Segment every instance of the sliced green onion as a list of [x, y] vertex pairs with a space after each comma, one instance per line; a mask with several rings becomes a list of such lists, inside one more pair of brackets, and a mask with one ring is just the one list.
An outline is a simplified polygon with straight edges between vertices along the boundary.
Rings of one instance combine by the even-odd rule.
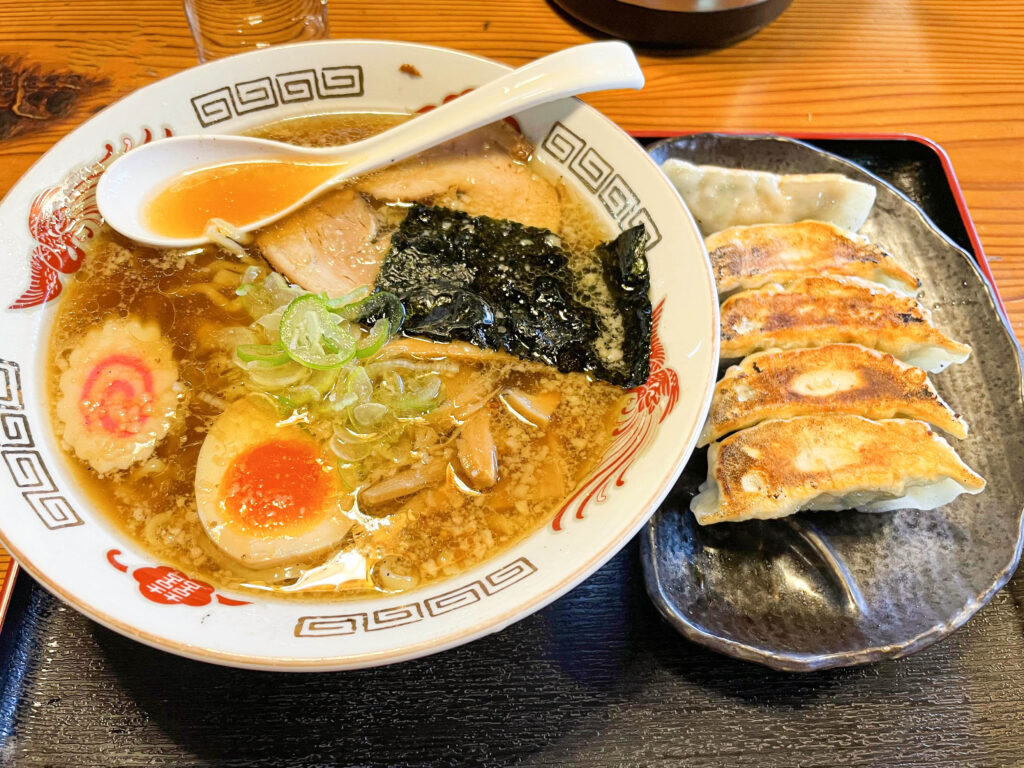
[[378, 390], [383, 390], [389, 395], [393, 397], [397, 397], [404, 394], [406, 388], [404, 379], [400, 374], [393, 370], [389, 370], [382, 375]]
[[339, 462], [337, 466], [337, 473], [343, 487], [347, 492], [352, 493], [356, 491], [362, 484], [363, 480], [360, 468], [357, 464]]
[[348, 427], [340, 427], [336, 425], [333, 432], [333, 438], [343, 444], [352, 444], [365, 445], [376, 444], [382, 441], [389, 433], [371, 432], [372, 433], [358, 432], [354, 431]]
[[331, 441], [330, 446], [333, 453], [344, 462], [355, 463], [362, 461], [374, 452], [374, 446], [371, 444], [362, 445], [341, 443], [337, 441]]
[[426, 376], [419, 382], [419, 386], [412, 388], [407, 388], [406, 392], [395, 401], [394, 408], [399, 415], [404, 415], [428, 411], [435, 407], [441, 399], [442, 387], [442, 381], [439, 376], [430, 374]]
[[320, 410], [328, 414], [339, 414], [343, 412], [351, 406], [358, 403], [358, 397], [352, 393], [347, 393], [339, 396], [332, 392], [321, 405]]
[[389, 321], [389, 332], [392, 336], [398, 333], [405, 319], [406, 312], [398, 297], [388, 292], [381, 291], [370, 295], [360, 301], [334, 309], [345, 318], [354, 322], [365, 322], [382, 316]]
[[291, 416], [298, 408], [297, 404], [288, 397], [281, 395], [268, 393], [268, 395], [271, 399], [281, 415], [285, 417]]
[[356, 357], [361, 359], [369, 357], [377, 353], [390, 338], [390, 321], [384, 317], [375, 322], [367, 335], [356, 344]]
[[275, 307], [286, 305], [295, 298], [300, 297], [305, 294], [300, 287], [290, 285], [279, 273], [271, 272], [264, 281], [264, 286], [271, 296]]
[[326, 396], [335, 386], [342, 369], [336, 368], [327, 370], [318, 370], [313, 373], [308, 382], [309, 384], [317, 389], [321, 396]]
[[240, 279], [241, 284], [250, 284], [254, 283], [259, 279], [263, 272], [261, 268], [254, 265], [249, 265], [244, 271], [241, 280]]
[[241, 299], [242, 306], [251, 317], [256, 319], [273, 311], [276, 306], [273, 296], [264, 286], [251, 283], [244, 283], [237, 287], [235, 292]]
[[363, 367], [357, 367], [348, 375], [346, 383], [346, 392], [356, 396], [357, 402], [364, 403], [370, 401], [373, 394], [373, 383]]
[[339, 327], [330, 313], [323, 298], [317, 295], [307, 294], [293, 299], [288, 305], [281, 317], [280, 328], [281, 340], [291, 359], [310, 368], [325, 370], [339, 367], [355, 355], [355, 341], [346, 329]]
[[370, 402], [353, 406], [351, 413], [353, 421], [359, 426], [364, 427], [376, 427], [389, 415], [390, 411], [388, 407], [380, 403]]
[[[378, 361], [364, 366], [361, 361], [370, 359], [397, 333], [405, 319], [405, 310], [397, 296], [386, 292], [369, 293], [367, 285], [336, 299], [320, 294], [305, 293], [274, 272], [257, 284], [260, 274], [255, 267], [247, 271], [237, 292], [246, 308], [255, 318], [244, 344], [235, 345], [235, 363], [247, 373], [249, 384], [264, 390], [286, 417], [306, 409], [330, 419], [339, 428], [359, 434], [379, 449], [385, 443], [397, 441], [404, 431], [403, 420], [435, 408], [443, 395], [441, 377], [433, 370], [439, 363], [417, 363], [413, 361]], [[359, 451], [351, 451], [341, 458], [360, 462]]]
[[[342, 364], [354, 358], [356, 350], [356, 340], [346, 327], [342, 327], [338, 325], [334, 316], [325, 307], [321, 316], [321, 322], [327, 323], [322, 329], [322, 342], [324, 347], [339, 358]], [[330, 367], [337, 367], [335, 364]]]
[[310, 373], [309, 369], [296, 363], [290, 361], [284, 365], [273, 367], [263, 367], [256, 363], [244, 364], [249, 376], [250, 381], [257, 386], [269, 390], [277, 390], [296, 385], [304, 381]]
[[275, 367], [289, 362], [290, 358], [286, 350], [279, 344], [241, 344], [236, 347], [236, 354], [241, 361], [248, 363], [257, 363], [262, 366], [269, 367]]
[[308, 383], [291, 388], [287, 396], [296, 406], [303, 406], [312, 405], [321, 401], [321, 394], [315, 387]]
[[334, 298], [327, 301], [329, 308], [333, 311], [339, 310], [346, 306], [357, 302], [366, 297], [370, 290], [370, 286], [362, 285], [340, 297]]
[[280, 320], [287, 305], [285, 305], [274, 310], [258, 318], [252, 325], [261, 329], [265, 332], [268, 339], [276, 341], [280, 335]]

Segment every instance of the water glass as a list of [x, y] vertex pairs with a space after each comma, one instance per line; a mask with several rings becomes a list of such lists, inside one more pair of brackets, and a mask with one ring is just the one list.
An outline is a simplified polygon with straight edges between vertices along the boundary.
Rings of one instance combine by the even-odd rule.
[[201, 62], [219, 58], [253, 48], [262, 48], [285, 43], [322, 39], [328, 37], [327, 0], [184, 0], [185, 9]]

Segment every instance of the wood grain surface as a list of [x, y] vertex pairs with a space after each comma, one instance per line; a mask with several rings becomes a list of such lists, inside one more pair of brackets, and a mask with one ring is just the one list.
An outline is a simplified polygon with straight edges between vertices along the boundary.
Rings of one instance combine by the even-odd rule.
[[[601, 92], [585, 99], [627, 129], [664, 131], [909, 132], [930, 137], [949, 152], [1017, 336], [1024, 337], [1024, 4], [1017, 0], [796, 0], [777, 21], [753, 37], [727, 49], [699, 53], [638, 48], [648, 84], [641, 92]], [[0, 0], [0, 56], [18, 58], [44, 72], [77, 74], [106, 84], [84, 93], [66, 117], [33, 121], [33, 130], [0, 141], [0, 195], [54, 142], [96, 111], [133, 90], [196, 63], [195, 52], [179, 0]], [[337, 0], [330, 4], [330, 30], [335, 38], [392, 38], [454, 47], [517, 65], [560, 48], [602, 37], [542, 0], [422, 0], [392, 3], [375, 0]]]
[[[610, 623], [604, 627], [584, 623], [579, 639], [545, 640], [545, 651], [529, 661], [537, 670], [514, 670], [509, 664], [558, 611], [552, 609], [500, 636], [444, 657], [462, 673], [450, 675], [432, 662], [415, 663], [424, 683], [416, 695], [437, 697], [436, 762], [420, 756], [411, 763], [447, 765], [520, 760], [529, 765], [733, 765], [757, 763], [757, 749], [730, 753], [731, 736], [761, 734], [763, 749], [779, 756], [792, 748], [792, 765], [838, 765], [814, 730], [828, 728], [833, 747], [851, 749], [849, 765], [918, 765], [1024, 765], [1024, 750], [1005, 734], [1024, 728], [1021, 676], [1021, 587], [1016, 585], [955, 638], [907, 663], [805, 677], [799, 685], [765, 673], [762, 684], [732, 682], [750, 668], [687, 646], [681, 655], [668, 630], [649, 616], [639, 625], [655, 638], [624, 637], [619, 614], [587, 603], [587, 588], [574, 592], [569, 604]], [[648, 80], [643, 92], [605, 92], [585, 99], [629, 131], [906, 132], [928, 136], [950, 155], [1018, 339], [1024, 336], [1024, 4], [1019, 0], [797, 0], [770, 28], [730, 48], [708, 52], [637, 48]], [[98, 110], [142, 86], [197, 63], [180, 0], [0, 0], [0, 196], [55, 142]], [[37, 744], [57, 751], [37, 753], [31, 764], [83, 764], [60, 747], [61, 729], [96, 725], [75, 720], [76, 697], [108, 696], [109, 717], [91, 732], [111, 749], [116, 764], [175, 764], [156, 759], [175, 742], [191, 745], [193, 755], [225, 764], [257, 765], [256, 742], [227, 740], [212, 719], [234, 673], [172, 660], [96, 628], [86, 686], [32, 706], [50, 707], [54, 720], [37, 720]], [[544, 0], [331, 0], [331, 37], [397, 39], [454, 47], [517, 65], [558, 49], [604, 36], [575, 22]], [[381, 706], [363, 707], [345, 698], [327, 677], [316, 681], [304, 728], [344, 719], [388, 730], [401, 745], [411, 741], [400, 708], [412, 694], [387, 687], [407, 684], [408, 674], [367, 675], [343, 680], [369, 689]], [[280, 742], [292, 756], [325, 760], [342, 746], [362, 765], [381, 764], [371, 750], [385, 738], [382, 731], [331, 739], [320, 729], [321, 742], [305, 742], [281, 731]], [[894, 709], [906, 698], [916, 702], [901, 718], [857, 729], [857, 711], [868, 704], [880, 680]], [[239, 713], [253, 730], [274, 718], [273, 702], [280, 678], [258, 678], [256, 689], [270, 699], [245, 701]], [[470, 707], [489, 698], [473, 678], [490, 674], [509, 681], [509, 719]], [[54, 101], [14, 108], [26, 71], [64, 89]], [[625, 709], [636, 705], [651, 717], [634, 739], [615, 723], [636, 724]], [[80, 653], [73, 645], [49, 649], [34, 662], [59, 670], [58, 655]], [[127, 660], [134, 660], [163, 668], [156, 687]], [[978, 653], [1007, 662], [1003, 668], [974, 669], [970, 659]], [[609, 653], [616, 661], [591, 668], [577, 659]], [[550, 718], [517, 719], [524, 708], [550, 709]], [[183, 706], [199, 715], [193, 726], [182, 725]], [[161, 692], [195, 684], [177, 701]], [[523, 729], [500, 738], [496, 731], [506, 724]], [[111, 694], [115, 683], [125, 684], [131, 696]], [[144, 743], [158, 745], [150, 755], [135, 751]], [[64, 681], [41, 678], [59, 692]], [[729, 720], [739, 712], [751, 721]], [[827, 727], [834, 716], [843, 728]]]

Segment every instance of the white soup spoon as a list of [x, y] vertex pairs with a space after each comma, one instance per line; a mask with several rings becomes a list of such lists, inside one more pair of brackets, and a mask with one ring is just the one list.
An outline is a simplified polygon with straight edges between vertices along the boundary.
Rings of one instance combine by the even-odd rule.
[[[206, 191], [206, 199], [231, 207], [232, 188], [257, 201], [263, 208], [240, 214], [238, 207], [220, 216], [243, 233], [258, 229], [290, 213], [318, 195], [344, 181], [394, 163], [484, 125], [541, 104], [577, 94], [615, 88], [642, 88], [644, 76], [629, 46], [616, 40], [578, 46], [548, 55], [485, 84], [441, 106], [375, 136], [343, 146], [310, 148], [245, 136], [206, 134], [169, 138], [138, 147], [116, 160], [103, 174], [97, 186], [97, 201], [101, 215], [115, 230], [138, 242], [161, 248], [198, 246], [206, 242], [206, 215], [200, 204]], [[273, 164], [272, 175], [290, 184], [284, 193], [263, 197], [249, 172], [268, 171], [267, 164]], [[191, 232], [163, 217], [160, 202], [167, 202], [192, 214]]]

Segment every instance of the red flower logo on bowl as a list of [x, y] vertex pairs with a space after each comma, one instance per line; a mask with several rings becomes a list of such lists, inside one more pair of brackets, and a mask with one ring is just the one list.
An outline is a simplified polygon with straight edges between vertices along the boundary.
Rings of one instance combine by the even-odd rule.
[[[222, 605], [231, 606], [249, 605], [250, 601], [234, 599], [215, 592], [213, 587], [205, 582], [191, 578], [177, 569], [165, 566], [145, 566], [137, 568], [131, 574], [138, 584], [140, 593], [146, 598], [154, 602], [165, 605], [186, 605], [196, 607], [204, 606], [210, 603], [213, 598]], [[127, 573], [132, 569], [119, 560], [123, 553], [117, 549], [107, 550], [106, 557], [109, 564], [121, 573]]]
[[137, 568], [132, 575], [139, 584], [140, 592], [149, 600], [163, 604], [181, 604], [195, 606], [202, 606], [210, 603], [214, 592], [213, 587], [205, 582], [194, 580], [177, 570], [167, 566]]

